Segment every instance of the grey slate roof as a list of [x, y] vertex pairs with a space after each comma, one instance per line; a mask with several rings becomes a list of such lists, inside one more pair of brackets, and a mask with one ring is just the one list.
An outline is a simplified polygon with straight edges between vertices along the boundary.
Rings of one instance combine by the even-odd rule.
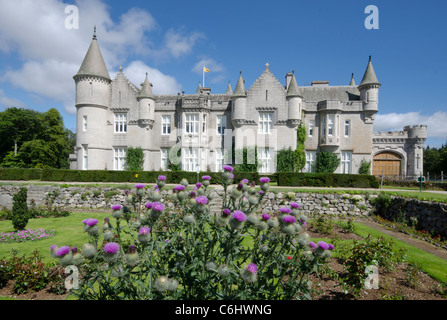
[[297, 84], [297, 82], [294, 74], [292, 74], [292, 77], [289, 84], [287, 94], [288, 97], [302, 97], [302, 94], [301, 94]]
[[152, 93], [152, 83], [149, 82], [147, 75], [147, 73], [146, 72], [146, 77], [142, 85], [142, 87], [139, 93], [139, 98], [154, 98], [153, 94]]
[[107, 69], [96, 38], [95, 36], [92, 41], [85, 57], [78, 72], [77, 72], [76, 76], [83, 75], [97, 76], [105, 78], [111, 80]]
[[227, 85], [226, 93], [224, 94], [231, 95], [233, 94], [233, 92], [229, 81], [228, 83], [228, 87]]
[[304, 87], [302, 86], [298, 88], [300, 92], [303, 97], [304, 101], [311, 102], [317, 102], [327, 100], [338, 100], [344, 102], [360, 100], [360, 92], [357, 87], [351, 86], [329, 86], [325, 87], [321, 86], [312, 86]]
[[373, 66], [372, 67], [371, 57], [370, 57], [365, 73], [363, 78], [362, 81], [359, 86], [361, 86], [369, 84], [380, 84], [376, 76]]
[[236, 86], [234, 93], [233, 92], [233, 97], [246, 97], [246, 91], [245, 87], [244, 80], [242, 77], [242, 76], [241, 72], [237, 83]]

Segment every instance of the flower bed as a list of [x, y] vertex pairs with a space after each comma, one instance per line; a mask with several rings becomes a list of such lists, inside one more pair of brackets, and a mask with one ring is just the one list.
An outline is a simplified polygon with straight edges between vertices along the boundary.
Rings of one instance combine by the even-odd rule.
[[[63, 267], [73, 265], [79, 269], [79, 286], [70, 292], [81, 299], [129, 299], [133, 300], [152, 299], [197, 299], [208, 300], [223, 299], [227, 300], [240, 299], [310, 299], [311, 283], [308, 276], [318, 274], [331, 255], [334, 246], [323, 241], [314, 244], [305, 232], [307, 216], [300, 212], [297, 202], [268, 213], [264, 212], [265, 193], [269, 188], [270, 179], [263, 176], [258, 181], [262, 192], [258, 192], [255, 181], [242, 180], [237, 182], [231, 166], [224, 166], [221, 179], [224, 192], [219, 193], [214, 189], [208, 189], [212, 177], [206, 176], [190, 190], [187, 179], [182, 179], [169, 195], [160, 194], [165, 182], [160, 176], [155, 187], [148, 187], [138, 183], [134, 189], [126, 192], [127, 205], [113, 205], [110, 219], [106, 216], [101, 227], [95, 218], [82, 221], [84, 230], [89, 236], [89, 242], [78, 249], [59, 244], [51, 246], [50, 253]], [[212, 199], [217, 196], [222, 197], [222, 207], [212, 211]], [[145, 203], [141, 200], [147, 196], [150, 201]]]
[[0, 233], [0, 243], [12, 243], [30, 241], [35, 241], [49, 238], [55, 236], [55, 230], [33, 229], [20, 230], [22, 231], [12, 232]]

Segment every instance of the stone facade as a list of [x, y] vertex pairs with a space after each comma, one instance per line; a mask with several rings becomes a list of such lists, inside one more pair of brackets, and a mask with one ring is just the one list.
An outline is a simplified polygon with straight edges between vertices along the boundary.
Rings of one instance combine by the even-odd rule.
[[[196, 94], [154, 95], [148, 74], [139, 88], [128, 80], [121, 68], [114, 80], [110, 78], [95, 35], [78, 73], [74, 77], [76, 88], [77, 128], [77, 140], [75, 152], [70, 158], [72, 169], [87, 170], [123, 170], [127, 149], [141, 147], [144, 152], [144, 170], [168, 170], [168, 159], [188, 171], [220, 171], [223, 164], [238, 164], [241, 159], [231, 157], [233, 146], [237, 150], [247, 147], [256, 147], [260, 172], [269, 173], [276, 171], [276, 153], [283, 149], [296, 149], [296, 130], [301, 122], [306, 127], [307, 135], [305, 144], [307, 163], [304, 171], [312, 172], [318, 150], [335, 152], [342, 160], [335, 173], [358, 173], [362, 160], [372, 163], [373, 173], [375, 164], [374, 156], [383, 152], [393, 152], [398, 156], [399, 175], [419, 175], [422, 171], [422, 152], [426, 134], [426, 126], [409, 127], [399, 132], [373, 134], [374, 117], [378, 111], [378, 95], [380, 86], [370, 59], [361, 83], [356, 86], [353, 76], [348, 86], [329, 86], [328, 81], [314, 81], [311, 86], [298, 86], [294, 72], [287, 73], [284, 85], [274, 76], [267, 63], [264, 71], [247, 91], [241, 71], [234, 92], [229, 83], [225, 94], [211, 94], [211, 88], [198, 87]], [[378, 164], [387, 164], [383, 158]]]

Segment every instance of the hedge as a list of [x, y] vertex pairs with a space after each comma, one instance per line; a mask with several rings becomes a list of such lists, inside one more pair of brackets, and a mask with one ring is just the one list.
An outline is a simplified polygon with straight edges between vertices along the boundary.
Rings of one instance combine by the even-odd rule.
[[0, 180], [39, 180], [41, 179], [42, 171], [44, 169], [33, 169], [13, 168], [1, 168], [0, 171]]
[[374, 176], [370, 175], [348, 174], [308, 173], [278, 172], [277, 175], [278, 186], [302, 186], [325, 187], [341, 187], [364, 188], [379, 188], [379, 180]]

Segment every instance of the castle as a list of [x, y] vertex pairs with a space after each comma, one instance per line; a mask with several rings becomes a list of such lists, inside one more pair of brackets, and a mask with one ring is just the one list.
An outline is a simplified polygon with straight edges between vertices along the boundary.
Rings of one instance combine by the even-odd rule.
[[148, 73], [140, 87], [130, 82], [121, 69], [111, 80], [95, 34], [78, 72], [75, 76], [77, 120], [75, 153], [70, 156], [72, 169], [87, 170], [124, 170], [127, 148], [142, 148], [144, 155], [144, 170], [168, 170], [169, 162], [180, 165], [185, 171], [221, 171], [223, 164], [236, 164], [241, 160], [232, 156], [232, 150], [240, 150], [245, 147], [256, 147], [260, 173], [271, 173], [276, 171], [275, 155], [280, 150], [290, 148], [294, 150], [297, 144], [297, 129], [301, 122], [305, 127], [307, 136], [305, 141], [306, 163], [303, 172], [313, 172], [317, 151], [332, 151], [342, 160], [334, 173], [358, 173], [361, 160], [371, 163], [372, 174], [390, 176], [419, 176], [423, 169], [423, 150], [427, 129], [425, 125], [408, 126], [398, 132], [373, 132], [374, 117], [378, 111], [379, 84], [370, 57], [361, 83], [356, 86], [353, 75], [349, 86], [330, 86], [328, 81], [314, 81], [311, 86], [298, 86], [294, 72], [287, 73], [284, 85], [271, 73], [268, 62], [263, 72], [247, 91], [241, 72], [233, 92], [230, 82], [224, 94], [212, 94], [210, 88], [199, 86], [195, 94], [154, 95]]

